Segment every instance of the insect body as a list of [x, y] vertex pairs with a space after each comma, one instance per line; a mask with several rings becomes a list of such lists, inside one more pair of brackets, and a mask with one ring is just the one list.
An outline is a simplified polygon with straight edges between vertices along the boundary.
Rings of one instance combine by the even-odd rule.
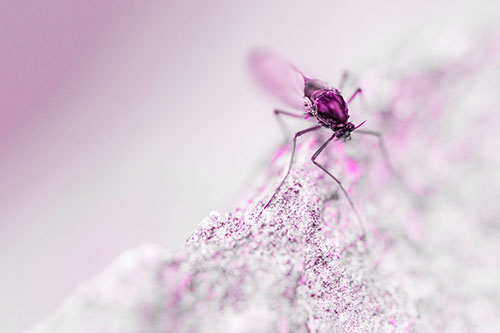
[[[363, 123], [356, 125], [349, 121], [348, 105], [362, 90], [358, 88], [346, 102], [340, 91], [317, 79], [311, 78], [305, 75], [293, 65], [268, 52], [262, 51], [256, 51], [250, 56], [251, 68], [257, 80], [265, 88], [294, 109], [302, 111], [301, 114], [275, 109], [274, 112], [277, 117], [284, 115], [297, 118], [315, 119], [318, 124], [296, 133], [293, 139], [292, 154], [287, 172], [280, 184], [264, 207], [265, 210], [273, 200], [289, 174], [293, 163], [297, 138], [307, 133], [318, 130], [323, 127], [330, 129], [332, 133], [328, 140], [321, 145], [311, 158], [312, 162], [326, 173], [337, 183], [349, 202], [357, 218], [361, 231], [360, 239], [365, 239], [365, 232], [361, 218], [350, 197], [340, 181], [335, 176], [316, 160], [321, 153], [332, 140], [340, 140], [345, 141], [350, 140], [352, 132], [358, 129]], [[359, 133], [378, 136], [383, 152], [385, 148], [379, 132], [358, 130]], [[344, 74], [340, 87], [345, 79]]]
[[[348, 105], [338, 89], [326, 87], [321, 87], [318, 82], [312, 81], [309, 79], [305, 78], [304, 99], [304, 108], [306, 113], [314, 117], [321, 126], [331, 129], [334, 133], [337, 139], [349, 140], [351, 132], [361, 125], [357, 126], [350, 122], [348, 122], [349, 117], [348, 110]], [[359, 89], [355, 94], [362, 92]], [[350, 101], [355, 96], [354, 94]]]

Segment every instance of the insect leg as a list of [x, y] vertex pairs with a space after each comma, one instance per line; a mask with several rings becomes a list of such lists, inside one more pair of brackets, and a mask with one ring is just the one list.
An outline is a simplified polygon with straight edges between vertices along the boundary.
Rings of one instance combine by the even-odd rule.
[[288, 169], [284, 177], [275, 191], [272, 196], [264, 207], [263, 210], [267, 208], [268, 206], [273, 200], [283, 184], [288, 176], [291, 170], [295, 153], [296, 145], [296, 141], [298, 137], [309, 132], [310, 132], [318, 129], [322, 127], [319, 125], [315, 125], [317, 126], [314, 126], [298, 132], [294, 135], [292, 147], [292, 151]]
[[280, 116], [285, 115], [291, 117], [304, 119], [304, 115], [294, 113], [277, 109], [274, 109], [274, 114], [285, 137], [285, 141], [288, 141], [288, 134], [287, 127]]
[[362, 89], [360, 88], [358, 88], [349, 99], [347, 102], [347, 104], [350, 104], [353, 99], [354, 99], [359, 93], [361, 97], [362, 95]]
[[326, 147], [335, 137], [335, 132], [313, 155], [311, 158], [312, 162], [321, 169], [333, 179], [338, 185], [346, 197], [348, 201], [358, 220], [361, 233], [360, 240], [364, 240], [366, 235], [362, 220], [352, 200], [340, 181], [331, 173], [323, 166], [315, 160]]
[[379, 148], [385, 164], [388, 170], [395, 176], [399, 178], [399, 177], [392, 163], [386, 146], [385, 141], [381, 132], [369, 130], [364, 130], [360, 129], [353, 132], [356, 133], [373, 136], [377, 138], [378, 140]]
[[344, 71], [342, 74], [341, 79], [339, 85], [339, 90], [342, 91], [343, 89], [343, 87], [346, 81], [349, 76], [349, 72], [348, 71]]
[[387, 168], [391, 174], [398, 182], [404, 192], [408, 195], [413, 198], [415, 202], [420, 201], [410, 189], [406, 182], [401, 175], [394, 167], [391, 161], [390, 156], [387, 149], [383, 135], [381, 132], [369, 130], [362, 130], [360, 129], [353, 132], [354, 133], [358, 133], [360, 134], [373, 136], [378, 139], [379, 148], [385, 164]]

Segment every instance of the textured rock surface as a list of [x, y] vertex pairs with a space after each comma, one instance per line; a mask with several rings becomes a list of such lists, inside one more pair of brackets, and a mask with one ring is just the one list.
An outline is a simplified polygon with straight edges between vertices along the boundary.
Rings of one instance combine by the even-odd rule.
[[354, 215], [345, 198], [330, 179], [310, 162], [310, 157], [327, 136], [327, 132], [305, 135], [299, 142], [294, 169], [274, 202], [260, 215], [263, 206], [279, 182], [289, 158], [289, 144], [279, 148], [266, 171], [231, 213], [212, 213], [193, 231], [183, 248], [174, 253], [167, 253], [153, 245], [130, 251], [94, 281], [83, 287], [51, 318], [34, 328], [32, 332], [330, 332], [373, 332], [390, 331], [443, 332], [498, 331], [500, 327], [500, 232], [498, 223], [500, 191], [499, 127], [500, 121], [498, 93], [491, 87], [500, 87], [498, 40], [473, 47], [464, 39], [452, 60], [434, 55], [424, 69], [409, 71], [419, 63], [407, 58], [392, 65], [398, 68], [398, 75], [383, 69], [361, 80], [368, 99], [368, 110], [358, 112], [368, 120], [366, 128], [383, 130], [393, 162], [403, 178], [400, 182], [385, 169], [374, 138], [354, 134], [351, 143], [333, 143], [318, 159], [342, 180], [364, 219], [367, 242], [356, 241], [360, 231]]

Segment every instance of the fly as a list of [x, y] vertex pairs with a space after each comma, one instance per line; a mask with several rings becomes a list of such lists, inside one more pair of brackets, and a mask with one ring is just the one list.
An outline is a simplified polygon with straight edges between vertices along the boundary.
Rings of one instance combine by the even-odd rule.
[[257, 80], [263, 87], [289, 106], [302, 112], [301, 114], [275, 109], [274, 113], [282, 125], [280, 116], [285, 116], [306, 119], [314, 119], [317, 123], [316, 125], [295, 133], [293, 139], [292, 152], [287, 172], [279, 185], [263, 209], [264, 211], [274, 199], [290, 173], [295, 153], [297, 138], [305, 134], [318, 130], [323, 127], [332, 131], [331, 135], [311, 157], [312, 162], [334, 180], [346, 197], [357, 219], [361, 232], [360, 240], [365, 240], [366, 233], [361, 217], [349, 195], [339, 179], [316, 160], [332, 140], [339, 140], [344, 142], [350, 140], [352, 132], [376, 136], [379, 140], [379, 144], [385, 161], [390, 171], [394, 170], [390, 162], [381, 133], [373, 131], [357, 129], [365, 123], [363, 122], [357, 125], [349, 121], [349, 113], [348, 106], [358, 95], [362, 94], [362, 89], [358, 88], [346, 101], [340, 91], [346, 79], [346, 74], [343, 75], [338, 89], [332, 87], [322, 81], [305, 75], [298, 68], [273, 54], [265, 51], [256, 51], [251, 54], [250, 61], [251, 68]]

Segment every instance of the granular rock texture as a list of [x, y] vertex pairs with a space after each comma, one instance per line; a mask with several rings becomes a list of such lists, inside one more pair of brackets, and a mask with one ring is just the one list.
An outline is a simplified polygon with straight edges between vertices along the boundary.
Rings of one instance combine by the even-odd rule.
[[500, 195], [499, 100], [495, 87], [500, 87], [499, 38], [473, 48], [465, 39], [454, 60], [434, 55], [433, 62], [415, 72], [405, 69], [405, 61], [393, 64], [400, 67], [397, 74], [383, 68], [361, 80], [368, 99], [368, 110], [358, 112], [369, 121], [364, 126], [383, 131], [397, 174], [392, 173], [385, 167], [375, 138], [353, 133], [353, 140], [347, 143], [332, 143], [318, 159], [342, 181], [361, 215], [367, 233], [366, 242], [359, 239], [361, 230], [350, 206], [333, 181], [311, 163], [310, 157], [328, 136], [328, 132], [311, 133], [300, 138], [293, 170], [273, 202], [263, 211], [264, 206], [281, 180], [290, 156], [290, 143], [284, 144], [275, 152], [268, 169], [259, 178], [233, 211], [228, 213], [213, 212], [192, 232], [183, 248], [171, 254], [153, 245], [130, 251], [94, 281], [80, 289], [55, 316], [34, 328], [31, 332], [491, 332], [500, 330], [500, 231], [498, 223]]

